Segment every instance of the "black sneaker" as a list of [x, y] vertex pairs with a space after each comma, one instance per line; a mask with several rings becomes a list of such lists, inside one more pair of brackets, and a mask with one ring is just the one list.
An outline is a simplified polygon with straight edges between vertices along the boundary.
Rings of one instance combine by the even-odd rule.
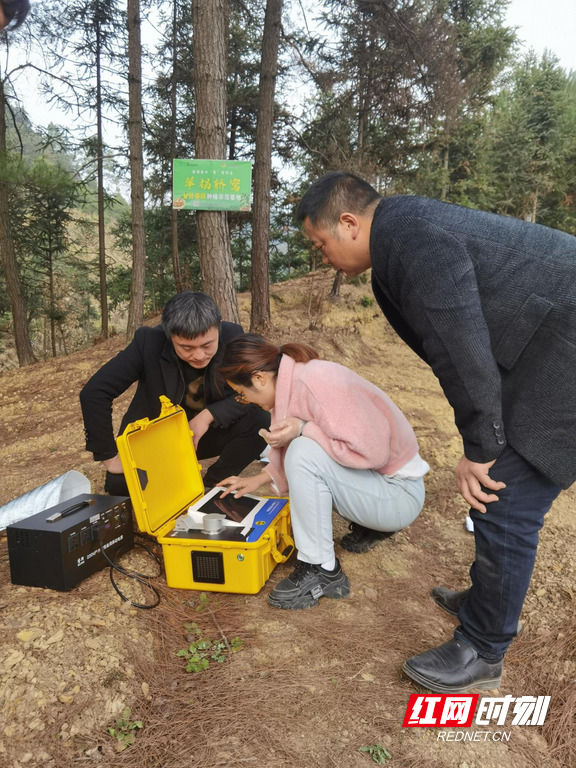
[[337, 559], [334, 571], [327, 571], [320, 566], [298, 561], [291, 575], [277, 584], [268, 596], [268, 603], [275, 607], [286, 609], [304, 609], [317, 605], [320, 597], [324, 596], [339, 599], [347, 597], [350, 591], [349, 580], [342, 570], [339, 562]]
[[392, 536], [396, 532], [384, 532], [372, 530], [357, 523], [352, 522], [349, 526], [349, 533], [344, 536], [340, 542], [341, 546], [346, 550], [355, 553], [363, 553], [368, 551], [375, 546], [382, 540]]

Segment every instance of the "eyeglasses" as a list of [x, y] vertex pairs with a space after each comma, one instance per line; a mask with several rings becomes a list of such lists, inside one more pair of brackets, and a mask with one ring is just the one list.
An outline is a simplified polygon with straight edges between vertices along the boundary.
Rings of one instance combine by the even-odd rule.
[[249, 404], [250, 402], [243, 393], [238, 393], [234, 398], [235, 401], [242, 404]]

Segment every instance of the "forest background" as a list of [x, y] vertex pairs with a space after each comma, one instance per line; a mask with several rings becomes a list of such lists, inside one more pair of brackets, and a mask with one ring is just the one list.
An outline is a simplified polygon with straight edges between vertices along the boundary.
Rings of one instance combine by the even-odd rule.
[[[328, 170], [347, 170], [364, 177], [384, 195], [418, 194], [524, 219], [576, 234], [576, 73], [564, 70], [553, 53], [522, 53], [516, 30], [506, 24], [507, 0], [325, 0], [315, 3], [298, 0], [206, 0], [151, 2], [147, 0], [48, 0], [36, 4], [23, 28], [0, 36], [0, 370], [71, 352], [111, 334], [125, 331], [129, 339], [144, 317], [158, 312], [171, 294], [180, 289], [202, 289], [215, 296], [227, 320], [239, 318], [235, 291], [252, 290], [251, 328], [265, 331], [270, 318], [268, 285], [313, 271], [320, 265], [294, 220], [295, 206], [312, 180]], [[254, 161], [253, 212], [219, 213], [172, 210], [172, 159], [178, 156]], [[22, 90], [33, 70], [40, 103], [66, 117], [58, 124], [37, 125], [25, 113]], [[141, 44], [142, 18], [157, 31], [153, 43]]]

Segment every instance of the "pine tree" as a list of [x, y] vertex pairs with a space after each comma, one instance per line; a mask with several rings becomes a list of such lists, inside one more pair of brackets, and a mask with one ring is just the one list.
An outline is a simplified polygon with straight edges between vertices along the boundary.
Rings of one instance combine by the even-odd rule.
[[282, 0], [267, 0], [262, 47], [262, 62], [260, 80], [255, 162], [254, 167], [254, 200], [252, 222], [252, 282], [251, 331], [266, 332], [270, 323], [269, 275], [268, 259], [270, 220], [270, 193], [272, 170], [271, 166], [272, 152], [272, 137], [274, 121], [274, 94], [278, 63], [278, 53], [282, 8]]
[[131, 189], [132, 238], [132, 277], [126, 338], [129, 342], [138, 328], [142, 325], [144, 316], [144, 306], [146, 255], [144, 209], [143, 145], [142, 128], [142, 59], [140, 7], [140, 0], [128, 0], [128, 14], [127, 18], [129, 67], [128, 71], [129, 115], [128, 133], [129, 141]]
[[[15, 345], [20, 367], [36, 362], [30, 339], [27, 314], [27, 308], [22, 289], [21, 275], [17, 261], [9, 206], [10, 185], [14, 178], [15, 171], [12, 154], [7, 147], [7, 114], [12, 119], [14, 126], [17, 126], [14, 109], [9, 98], [12, 91], [11, 77], [13, 72], [10, 66], [9, 51], [9, 39], [6, 31], [0, 33], [0, 50], [2, 57], [0, 67], [0, 259], [7, 289], [14, 330]], [[16, 39], [23, 34], [28, 34], [28, 26], [15, 33]], [[19, 70], [21, 66], [15, 65], [14, 70]]]
[[122, 112], [124, 99], [116, 74], [119, 68], [125, 67], [124, 48], [125, 20], [116, 0], [67, 0], [53, 0], [50, 19], [46, 26], [47, 53], [54, 69], [63, 72], [60, 80], [47, 84], [52, 96], [64, 109], [88, 116], [95, 132], [84, 139], [84, 147], [88, 159], [93, 161], [96, 169], [98, 224], [98, 262], [101, 316], [101, 333], [105, 339], [108, 335], [108, 307], [107, 303], [105, 221], [106, 193], [104, 183], [105, 147], [103, 123], [105, 119], [110, 119], [110, 111]]
[[[203, 159], [226, 159], [226, 86], [227, 64], [227, 3], [223, 0], [193, 0], [194, 77], [196, 110], [195, 115], [195, 141], [196, 157]], [[197, 216], [198, 240], [203, 290], [213, 296], [225, 319], [234, 322], [239, 322], [239, 311], [235, 292], [233, 266], [226, 212], [198, 211]]]

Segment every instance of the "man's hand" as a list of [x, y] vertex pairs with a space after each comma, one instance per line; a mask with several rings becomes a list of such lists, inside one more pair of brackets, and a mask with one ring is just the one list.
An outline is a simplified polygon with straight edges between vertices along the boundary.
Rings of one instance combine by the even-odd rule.
[[102, 461], [103, 465], [108, 472], [112, 474], [123, 474], [123, 470], [120, 458], [118, 454], [115, 457]]
[[189, 426], [193, 433], [193, 437], [194, 449], [197, 449], [199, 441], [207, 431], [209, 427], [214, 420], [214, 418], [208, 409], [203, 409], [189, 422]]
[[506, 488], [506, 484], [502, 482], [496, 482], [489, 477], [488, 472], [495, 462], [495, 460], [487, 463], [477, 463], [469, 460], [463, 455], [455, 471], [459, 492], [468, 504], [474, 509], [482, 513], [486, 513], [486, 508], [485, 504], [498, 500], [498, 496], [494, 494], [487, 494], [482, 490], [481, 485], [491, 490], [496, 491]]
[[291, 417], [271, 425], [270, 430], [261, 429], [258, 434], [273, 448], [279, 448], [286, 445], [299, 436], [302, 422], [299, 418]]
[[264, 484], [271, 482], [271, 476], [264, 471], [255, 476], [245, 477], [231, 476], [218, 483], [218, 486], [228, 486], [227, 490], [222, 493], [220, 497], [224, 497], [233, 492], [236, 499], [247, 493], [254, 493]]

